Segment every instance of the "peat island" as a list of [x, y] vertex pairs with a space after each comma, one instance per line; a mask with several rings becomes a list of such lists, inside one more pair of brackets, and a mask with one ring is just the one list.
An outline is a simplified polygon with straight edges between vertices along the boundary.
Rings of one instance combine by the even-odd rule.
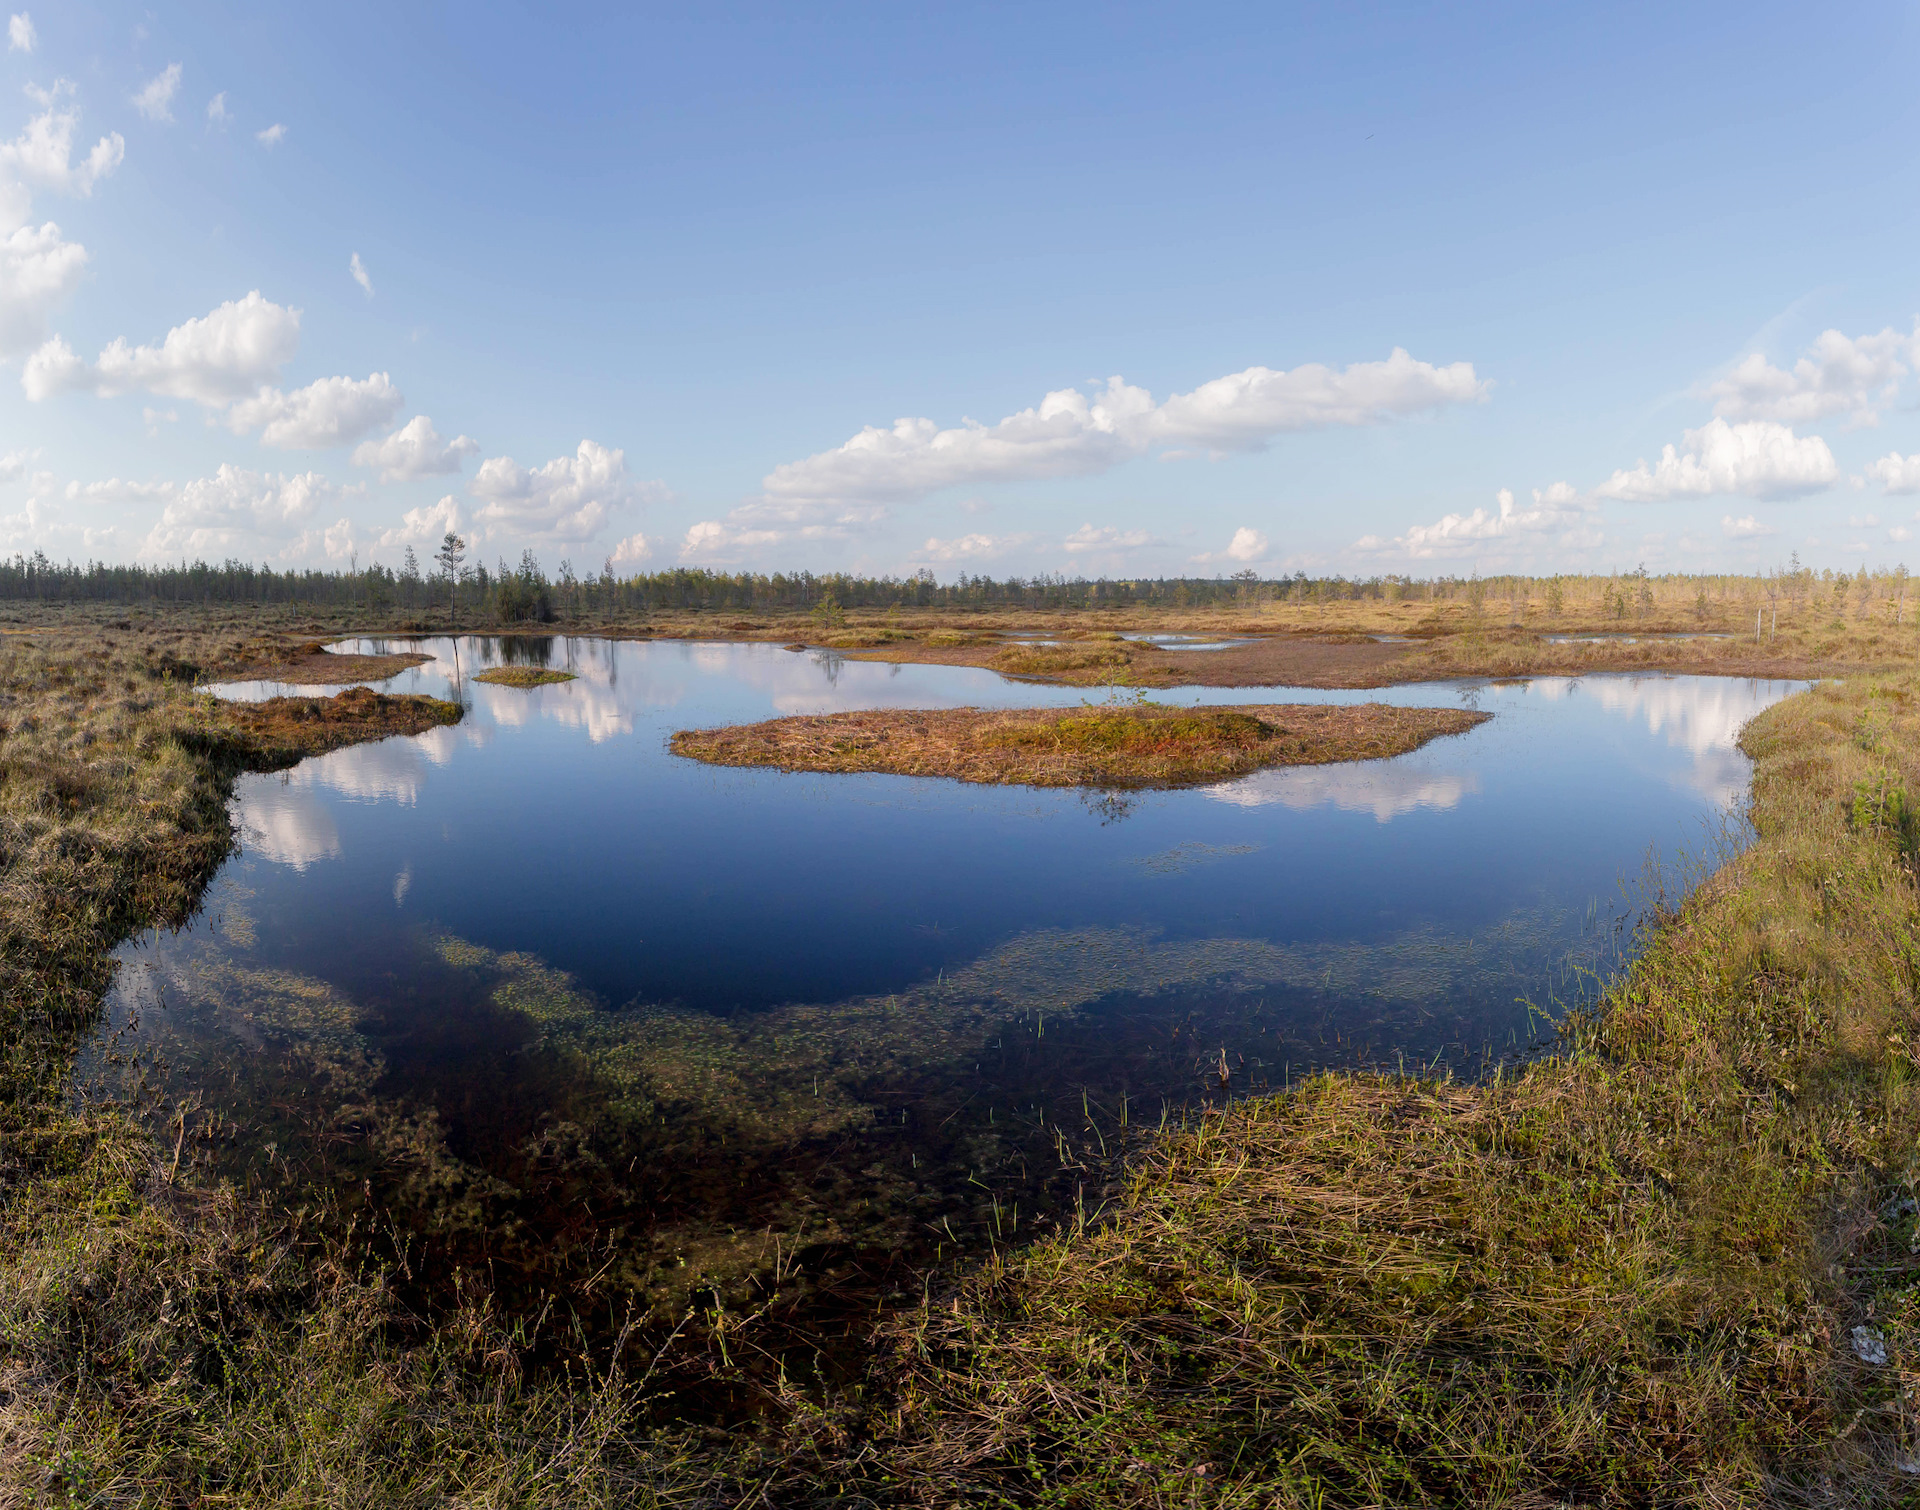
[[711, 764], [797, 771], [898, 774], [949, 778], [976, 783], [1044, 786], [1167, 787], [1219, 782], [1263, 767], [1325, 764], [1402, 755], [1440, 736], [1465, 732], [1491, 716], [1471, 710], [1385, 706], [1256, 705], [1186, 708], [1148, 704], [1041, 709], [870, 710], [784, 717], [753, 724], [677, 732], [670, 742], [674, 753]]

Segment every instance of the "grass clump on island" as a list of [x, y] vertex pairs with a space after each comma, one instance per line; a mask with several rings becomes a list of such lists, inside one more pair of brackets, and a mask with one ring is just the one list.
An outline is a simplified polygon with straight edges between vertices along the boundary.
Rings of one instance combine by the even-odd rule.
[[1463, 710], [1366, 704], [1355, 706], [1278, 705], [1185, 709], [1143, 702], [1087, 707], [1075, 710], [881, 710], [793, 716], [742, 726], [675, 733], [669, 747], [677, 754], [712, 764], [826, 772], [869, 772], [955, 778], [967, 782], [1045, 786], [1155, 787], [1222, 781], [1267, 766], [1320, 764], [1400, 755], [1442, 735], [1465, 732], [1491, 715]]
[[472, 679], [479, 682], [522, 689], [530, 689], [541, 686], [568, 682], [576, 679], [574, 673], [546, 668], [510, 666], [490, 669], [476, 674]]

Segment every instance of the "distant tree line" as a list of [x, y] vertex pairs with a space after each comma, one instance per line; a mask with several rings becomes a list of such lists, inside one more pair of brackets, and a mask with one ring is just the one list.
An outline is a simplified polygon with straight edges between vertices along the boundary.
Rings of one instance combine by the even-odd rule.
[[1354, 600], [1455, 602], [1477, 620], [1575, 612], [1623, 620], [1684, 611], [1704, 617], [1738, 606], [1796, 610], [1817, 604], [1864, 618], [1881, 610], [1903, 623], [1909, 586], [1908, 570], [1815, 571], [1797, 561], [1752, 575], [1651, 574], [1645, 569], [1604, 574], [1457, 576], [1263, 576], [1249, 568], [1226, 577], [1094, 578], [961, 575], [943, 585], [927, 569], [901, 576], [861, 576], [843, 573], [730, 573], [690, 567], [621, 575], [608, 560], [597, 573], [579, 573], [567, 559], [551, 577], [530, 549], [516, 563], [469, 560], [467, 542], [449, 532], [424, 564], [409, 546], [398, 568], [353, 562], [345, 569], [280, 568], [236, 560], [168, 564], [55, 563], [40, 552], [0, 560], [0, 601], [292, 605], [361, 608], [519, 623], [645, 614], [657, 610], [704, 610], [741, 614], [787, 610], [832, 616], [893, 608], [1048, 611], [1142, 607], [1221, 608], [1280, 602], [1321, 607]]

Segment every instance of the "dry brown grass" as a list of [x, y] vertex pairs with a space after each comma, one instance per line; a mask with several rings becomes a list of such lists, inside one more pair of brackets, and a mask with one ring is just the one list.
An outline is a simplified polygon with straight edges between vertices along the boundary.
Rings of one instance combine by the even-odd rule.
[[229, 703], [203, 697], [174, 728], [173, 737], [211, 752], [219, 751], [252, 769], [274, 769], [310, 755], [383, 738], [416, 734], [460, 720], [460, 704], [419, 695], [388, 695], [360, 686], [329, 697], [282, 696], [254, 703]]
[[291, 685], [346, 685], [359, 682], [384, 681], [413, 666], [426, 663], [431, 658], [423, 654], [407, 652], [379, 655], [365, 655], [334, 651], [321, 642], [309, 640], [284, 648], [272, 646], [253, 647], [266, 655], [264, 659], [225, 665], [219, 669], [221, 681], [257, 680], [279, 682]]
[[1400, 755], [1442, 735], [1464, 732], [1491, 715], [1452, 709], [1401, 708], [1380, 704], [1340, 707], [1269, 705], [1186, 709], [1149, 704], [1090, 707], [1078, 710], [878, 710], [787, 717], [750, 725], [675, 733], [670, 744], [675, 753], [712, 764], [841, 773], [870, 772], [951, 778], [969, 782], [1042, 786], [1161, 787], [1221, 781], [1267, 766], [1322, 764]]

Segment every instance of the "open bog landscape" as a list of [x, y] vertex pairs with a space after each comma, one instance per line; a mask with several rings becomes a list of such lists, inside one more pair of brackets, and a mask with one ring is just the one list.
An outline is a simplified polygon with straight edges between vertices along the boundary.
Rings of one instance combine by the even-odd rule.
[[[1805, 1484], [1797, 1463], [1854, 1487], [1903, 1482], [1913, 1310], [1911, 683], [1891, 631], [1845, 622], [1765, 676], [1720, 673], [1726, 639], [1698, 638], [1699, 668], [1613, 669], [1619, 642], [1592, 634], [1594, 668], [1331, 686], [1083, 685], [922, 658], [856, 659], [822, 642], [650, 625], [343, 632], [331, 612], [36, 607], [6, 633], [10, 1000], [9, 1427], [43, 1478], [139, 1498], [190, 1481], [242, 1492], [706, 1504], [762, 1490], [773, 1500], [1142, 1502], [1200, 1486], [1219, 1503], [1662, 1493], [1684, 1481], [1738, 1496]], [[1003, 761], [985, 780], [875, 767], [875, 748], [922, 760], [933, 730]], [[1546, 633], [1440, 633], [1426, 656], [1566, 656]], [[1061, 624], [984, 636], [1095, 644]]]
[[13, 0], [0, 53], [0, 1510], [1920, 1510], [1920, 278], [1920, 12], [1897, 3], [1618, 6], [984, 5], [191, 5]]
[[[242, 777], [232, 799], [239, 854], [215, 876], [190, 927], [126, 945], [102, 1030], [117, 1062], [99, 1084], [234, 1125], [233, 1176], [346, 1203], [440, 1283], [453, 1266], [480, 1267], [523, 1303], [560, 1292], [602, 1326], [679, 1319], [691, 1301], [740, 1311], [832, 1293], [861, 1304], [909, 1282], [913, 1264], [1051, 1228], [1108, 1192], [1116, 1171], [1100, 1145], [1336, 1066], [1474, 1071], [1523, 1051], [1572, 1005], [1590, 1001], [1632, 948], [1650, 865], [1662, 886], [1738, 842], [1743, 723], [1804, 683], [1659, 675], [1412, 684], [1383, 694], [1276, 689], [1273, 699], [1471, 711], [1487, 721], [1398, 758], [1266, 770], [1184, 791], [988, 787], [913, 777], [715, 769], [670, 751], [673, 731], [784, 713], [1061, 705], [1063, 690], [970, 668], [884, 666], [761, 645], [466, 636], [406, 641], [432, 658], [385, 685], [466, 705], [459, 724], [314, 757], [289, 771]], [[529, 690], [466, 680], [502, 662], [564, 668], [574, 680]], [[261, 696], [274, 684], [238, 683], [213, 695]], [[389, 653], [382, 640], [344, 643], [347, 653]]]

